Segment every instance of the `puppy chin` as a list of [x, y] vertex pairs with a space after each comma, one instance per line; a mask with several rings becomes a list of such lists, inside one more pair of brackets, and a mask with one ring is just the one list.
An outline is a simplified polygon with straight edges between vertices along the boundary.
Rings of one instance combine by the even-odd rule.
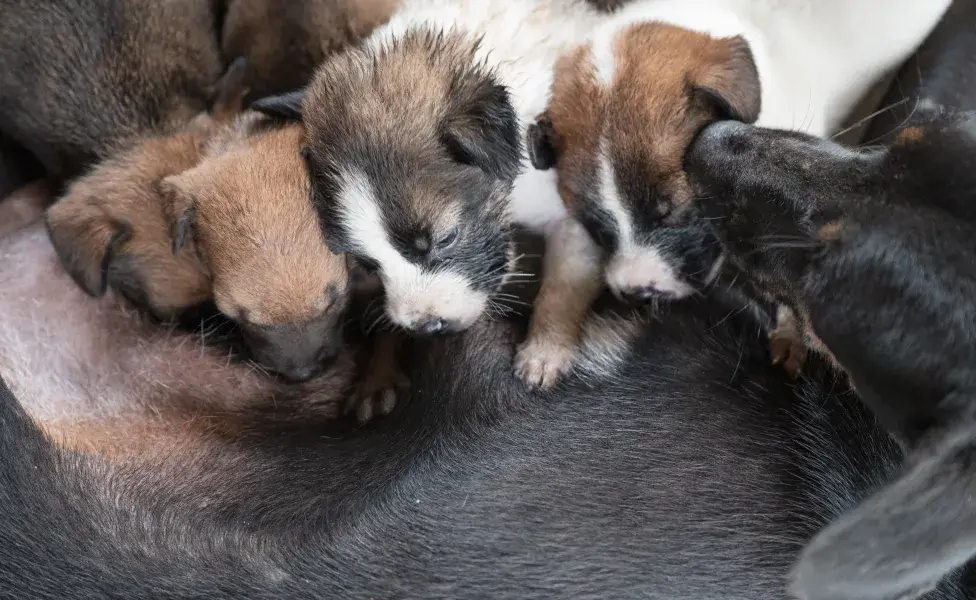
[[387, 313], [393, 323], [413, 333], [428, 335], [434, 334], [460, 332], [473, 325], [487, 308], [488, 294], [472, 287], [464, 278], [448, 273], [435, 273], [417, 280], [401, 282], [391, 281], [385, 282], [387, 297]]
[[609, 289], [620, 299], [632, 301], [646, 301], [654, 299], [679, 299], [687, 297], [694, 292], [694, 288], [680, 277], [678, 267], [668, 260], [660, 251], [653, 247], [638, 247], [618, 252], [612, 257], [607, 266], [605, 276]]

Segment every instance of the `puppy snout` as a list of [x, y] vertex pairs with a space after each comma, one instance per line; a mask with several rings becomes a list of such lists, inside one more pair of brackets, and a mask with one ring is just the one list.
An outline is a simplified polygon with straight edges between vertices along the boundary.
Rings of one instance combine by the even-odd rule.
[[441, 317], [433, 316], [422, 318], [415, 326], [417, 331], [425, 335], [430, 335], [443, 332], [450, 328], [449, 322]]
[[665, 299], [675, 297], [675, 293], [671, 291], [661, 289], [653, 285], [648, 285], [642, 287], [626, 288], [617, 290], [619, 299], [632, 304], [643, 304], [655, 299]]
[[318, 375], [322, 370], [322, 366], [318, 364], [308, 364], [306, 365], [299, 365], [279, 371], [279, 374], [290, 383], [301, 383], [309, 381]]

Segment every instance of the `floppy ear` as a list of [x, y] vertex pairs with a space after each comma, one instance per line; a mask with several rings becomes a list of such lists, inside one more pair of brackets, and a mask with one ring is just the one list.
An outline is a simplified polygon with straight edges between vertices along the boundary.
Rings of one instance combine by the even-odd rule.
[[542, 114], [528, 127], [526, 135], [527, 150], [531, 163], [535, 169], [544, 171], [553, 168], [557, 163], [562, 150], [562, 140], [556, 133], [552, 123], [546, 114]]
[[452, 99], [447, 114], [440, 126], [440, 139], [456, 162], [477, 167], [494, 178], [511, 181], [519, 174], [521, 160], [521, 144], [518, 120], [507, 89], [489, 77], [456, 77], [447, 96]]
[[250, 108], [271, 117], [286, 121], [301, 121], [302, 117], [302, 105], [306, 92], [303, 88], [285, 94], [263, 98], [256, 101], [251, 104]]
[[178, 255], [186, 244], [192, 238], [196, 222], [196, 197], [197, 189], [195, 181], [196, 169], [192, 169], [181, 174], [167, 177], [160, 182], [160, 189], [169, 199], [171, 204], [170, 227], [173, 254]]
[[86, 203], [76, 202], [70, 194], [48, 210], [45, 219], [47, 229], [60, 262], [65, 270], [86, 293], [93, 297], [102, 297], [108, 288], [108, 271], [119, 249], [131, 236], [131, 228], [125, 223], [112, 218]]
[[827, 527], [803, 551], [791, 575], [791, 594], [802, 600], [853, 598], [868, 600], [886, 600], [917, 597], [937, 586], [943, 577], [965, 564], [976, 554], [976, 515], [972, 500], [976, 493], [976, 437], [967, 433], [950, 446], [943, 445], [908, 468], [904, 474]]
[[761, 108], [761, 88], [759, 76], [752, 53], [746, 40], [740, 36], [715, 41], [722, 46], [716, 53], [714, 64], [705, 72], [692, 81], [693, 93], [709, 105], [724, 119], [730, 119], [752, 124], [758, 119]]

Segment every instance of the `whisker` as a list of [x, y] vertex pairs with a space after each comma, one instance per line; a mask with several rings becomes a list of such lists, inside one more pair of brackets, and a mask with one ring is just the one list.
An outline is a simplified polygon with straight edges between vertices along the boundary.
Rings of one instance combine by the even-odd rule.
[[901, 105], [908, 101], [908, 98], [903, 98], [860, 119], [846, 128], [831, 135], [829, 139], [833, 140], [849, 132], [875, 117]]

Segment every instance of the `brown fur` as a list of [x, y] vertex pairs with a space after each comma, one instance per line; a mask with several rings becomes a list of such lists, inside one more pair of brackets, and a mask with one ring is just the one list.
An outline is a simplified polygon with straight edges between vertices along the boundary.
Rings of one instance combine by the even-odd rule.
[[51, 182], [47, 180], [39, 180], [23, 186], [7, 196], [0, 199], [0, 236], [7, 235], [31, 224], [43, 218], [45, 209], [51, 202], [54, 197], [54, 191]]
[[328, 56], [358, 42], [378, 26], [386, 22], [397, 7], [397, 0], [230, 0], [222, 30], [222, 51], [227, 58], [246, 56], [252, 68], [249, 77], [252, 99], [290, 91], [306, 85], [319, 64]]
[[231, 129], [210, 142], [207, 158], [194, 168], [166, 179], [163, 185], [174, 194], [175, 209], [174, 220], [187, 219], [187, 211], [193, 211], [192, 226], [198, 252], [213, 277], [213, 292], [218, 308], [232, 318], [258, 325], [302, 322], [319, 317], [347, 288], [348, 276], [345, 260], [329, 251], [323, 242], [314, 210], [309, 198], [309, 178], [300, 154], [304, 130], [296, 125], [261, 130], [269, 124], [260, 117], [249, 115]]
[[138, 306], [146, 308], [156, 318], [167, 320], [175, 319], [180, 311], [210, 298], [210, 276], [192, 253], [173, 257], [170, 227], [172, 209], [169, 198], [160, 192], [159, 184], [164, 178], [192, 167], [200, 160], [206, 139], [212, 134], [212, 124], [202, 119], [199, 126], [171, 136], [151, 137], [127, 151], [103, 162], [88, 175], [70, 186], [66, 195], [47, 211], [47, 224], [52, 240], [65, 269], [86, 292], [99, 298], [110, 287], [117, 288]]
[[899, 132], [895, 137], [894, 143], [897, 145], [906, 145], [921, 142], [924, 137], [925, 131], [923, 127], [906, 127]]
[[557, 67], [551, 103], [544, 117], [550, 121], [562, 148], [558, 166], [561, 192], [569, 208], [573, 205], [572, 190], [587, 187], [587, 182], [577, 180], [595, 174], [601, 136], [609, 142], [613, 159], [643, 165], [653, 185], [679, 209], [671, 213], [677, 219], [690, 209], [691, 192], [681, 166], [685, 150], [700, 128], [720, 117], [712, 92], [718, 92], [730, 106], [748, 120], [755, 120], [759, 111], [759, 84], [746, 43], [740, 38], [716, 39], [684, 28], [658, 23], [632, 25], [618, 34], [614, 49], [617, 63], [615, 77], [608, 88], [600, 85], [588, 47], [583, 47], [562, 59]]

